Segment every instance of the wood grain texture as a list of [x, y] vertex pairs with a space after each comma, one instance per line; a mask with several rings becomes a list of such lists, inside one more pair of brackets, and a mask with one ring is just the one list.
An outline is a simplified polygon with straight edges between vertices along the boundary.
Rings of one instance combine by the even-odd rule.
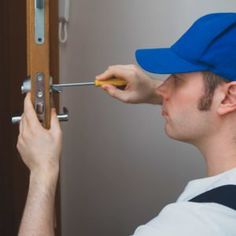
[[35, 104], [36, 98], [36, 74], [43, 72], [45, 79], [44, 87], [45, 105], [44, 110], [45, 108], [45, 114], [43, 120], [43, 126], [48, 129], [50, 128], [51, 111], [50, 96], [50, 49], [49, 16], [49, 0], [45, 0], [45, 34], [44, 43], [39, 45], [35, 41], [35, 0], [27, 0], [27, 51], [28, 75], [31, 80], [31, 93], [32, 103]]

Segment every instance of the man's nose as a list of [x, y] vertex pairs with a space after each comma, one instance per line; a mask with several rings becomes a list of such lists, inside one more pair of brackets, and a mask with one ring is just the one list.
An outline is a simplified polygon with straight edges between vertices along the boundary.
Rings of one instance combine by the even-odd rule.
[[162, 102], [164, 100], [167, 100], [169, 98], [170, 94], [170, 90], [167, 79], [166, 81], [163, 82], [156, 90], [156, 94], [162, 98]]

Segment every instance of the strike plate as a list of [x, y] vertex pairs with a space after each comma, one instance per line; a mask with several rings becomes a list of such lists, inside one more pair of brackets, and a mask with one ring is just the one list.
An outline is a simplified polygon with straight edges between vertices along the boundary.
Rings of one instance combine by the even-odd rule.
[[35, 42], [40, 45], [44, 44], [45, 40], [45, 0], [35, 0]]

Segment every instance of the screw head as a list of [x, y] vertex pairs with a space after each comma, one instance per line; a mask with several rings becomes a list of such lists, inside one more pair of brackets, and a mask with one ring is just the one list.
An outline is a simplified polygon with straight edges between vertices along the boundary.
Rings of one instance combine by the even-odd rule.
[[42, 73], [38, 73], [36, 76], [38, 81], [42, 81], [44, 79], [44, 75]]
[[40, 98], [42, 98], [44, 94], [43, 95], [43, 91], [38, 91], [37, 93], [37, 97]]

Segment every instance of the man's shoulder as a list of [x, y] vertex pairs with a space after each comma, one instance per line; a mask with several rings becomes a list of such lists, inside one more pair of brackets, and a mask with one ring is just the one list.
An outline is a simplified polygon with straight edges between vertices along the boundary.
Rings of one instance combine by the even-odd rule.
[[177, 202], [168, 205], [160, 212], [158, 216], [153, 219], [145, 225], [139, 227], [135, 232], [134, 236], [149, 236], [160, 235], [164, 236], [175, 235], [180, 235], [184, 236], [190, 235], [194, 236], [201, 235], [211, 235], [218, 236], [226, 234], [229, 235], [236, 235], [236, 228], [234, 227], [236, 219], [236, 211], [229, 208], [216, 203], [206, 203], [184, 202]]
[[184, 190], [179, 197], [177, 201], [188, 201], [199, 195], [222, 186], [229, 185], [236, 185], [236, 168], [234, 168], [214, 176], [197, 179], [189, 181]]

